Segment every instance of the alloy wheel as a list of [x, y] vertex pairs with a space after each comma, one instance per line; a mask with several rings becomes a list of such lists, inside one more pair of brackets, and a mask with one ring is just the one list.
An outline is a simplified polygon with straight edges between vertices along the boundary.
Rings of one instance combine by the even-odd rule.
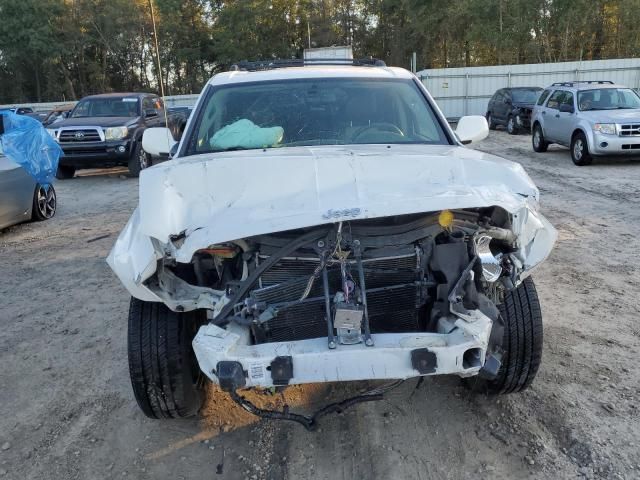
[[583, 154], [583, 147], [584, 147], [582, 139], [578, 138], [575, 142], [574, 144], [573, 151], [574, 157], [576, 160], [580, 160], [582, 158]]
[[54, 189], [49, 186], [39, 186], [37, 194], [37, 206], [39, 213], [43, 218], [47, 219], [51, 218], [55, 214], [56, 208], [56, 197]]

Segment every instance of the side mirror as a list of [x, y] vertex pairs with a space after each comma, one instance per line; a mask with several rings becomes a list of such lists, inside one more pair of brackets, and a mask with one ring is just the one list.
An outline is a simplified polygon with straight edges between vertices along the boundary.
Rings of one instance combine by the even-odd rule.
[[455, 132], [461, 142], [465, 145], [478, 142], [486, 138], [489, 133], [489, 129], [486, 118], [484, 116], [476, 115], [466, 116], [460, 118]]
[[157, 117], [158, 115], [158, 111], [155, 109], [146, 109], [144, 112], [144, 117], [146, 118]]
[[510, 104], [512, 103], [511, 100], [505, 97], [503, 100], [504, 103], [506, 104]]
[[142, 139], [142, 146], [143, 150], [152, 156], [161, 157], [168, 157], [172, 149], [177, 143], [173, 138], [171, 132], [168, 128], [160, 127], [155, 128], [149, 128], [144, 131]]
[[559, 109], [560, 112], [569, 113], [574, 113], [574, 108], [572, 105], [568, 104], [560, 104]]

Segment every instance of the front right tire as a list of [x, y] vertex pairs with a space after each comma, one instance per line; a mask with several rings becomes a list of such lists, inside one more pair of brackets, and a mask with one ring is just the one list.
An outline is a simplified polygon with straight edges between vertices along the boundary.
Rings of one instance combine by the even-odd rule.
[[131, 381], [137, 403], [146, 416], [154, 419], [167, 418], [182, 418], [196, 415], [200, 408], [204, 397], [204, 378], [198, 366], [192, 346], [192, 341], [199, 327], [207, 321], [205, 312], [201, 310], [181, 313], [174, 312], [160, 302], [146, 302], [132, 297], [130, 304], [128, 326], [128, 356]]

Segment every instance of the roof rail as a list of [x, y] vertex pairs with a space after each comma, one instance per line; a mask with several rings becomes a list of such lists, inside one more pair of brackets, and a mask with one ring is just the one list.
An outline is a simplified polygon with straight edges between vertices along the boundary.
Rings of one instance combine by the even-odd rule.
[[583, 81], [558, 82], [553, 83], [552, 86], [561, 86], [572, 87], [577, 84], [614, 84], [614, 82], [613, 81], [605, 80], [585, 80]]
[[352, 66], [375, 67], [386, 67], [385, 61], [373, 58], [357, 59], [338, 59], [334, 58], [330, 59], [314, 58], [312, 59], [281, 59], [258, 61], [244, 61], [231, 65], [231, 71], [257, 71], [270, 70], [280, 68], [314, 66]]

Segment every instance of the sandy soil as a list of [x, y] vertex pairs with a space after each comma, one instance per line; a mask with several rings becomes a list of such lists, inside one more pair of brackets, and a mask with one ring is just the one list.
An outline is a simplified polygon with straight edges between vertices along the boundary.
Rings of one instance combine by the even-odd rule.
[[[574, 167], [566, 149], [552, 147], [547, 154], [533, 154], [527, 136], [510, 137], [505, 132], [494, 132], [478, 148], [521, 162], [541, 189], [543, 210], [561, 234], [553, 256], [535, 274], [545, 316], [545, 347], [542, 367], [530, 391], [496, 399], [468, 393], [456, 378], [429, 378], [416, 390], [416, 381], [407, 381], [383, 402], [359, 405], [341, 416], [326, 417], [318, 432], [310, 433], [295, 424], [258, 422], [211, 388], [202, 419], [157, 422], [145, 418], [137, 408], [129, 384], [126, 354], [127, 293], [103, 261], [137, 201], [137, 182], [118, 171], [88, 172], [73, 180], [58, 182], [59, 212], [52, 222], [14, 226], [0, 236], [0, 478], [22, 479], [189, 478], [250, 479], [389, 479], [640, 478], [640, 372], [637, 367], [640, 350], [639, 302], [640, 266], [640, 162], [619, 159], [600, 161], [589, 167]], [[352, 395], [362, 384], [299, 387], [287, 393], [289, 401], [303, 410], [319, 404], [327, 397]]]

